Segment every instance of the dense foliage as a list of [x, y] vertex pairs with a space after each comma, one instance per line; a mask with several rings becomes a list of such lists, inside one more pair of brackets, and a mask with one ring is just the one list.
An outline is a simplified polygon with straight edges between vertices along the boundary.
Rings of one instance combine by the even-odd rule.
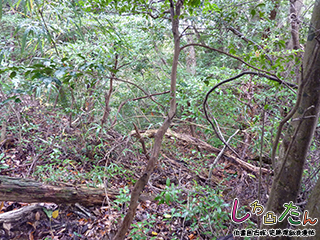
[[[173, 44], [169, 6], [169, 1], [102, 1], [98, 0], [80, 1], [21, 1], [2, 1], [1, 11], [0, 94], [1, 121], [3, 132], [0, 140], [6, 139], [3, 134], [15, 136], [24, 150], [33, 142], [39, 143], [32, 148], [35, 153], [45, 152], [46, 161], [35, 166], [31, 175], [37, 179], [49, 182], [59, 181], [81, 183], [96, 187], [120, 174], [124, 175], [126, 182], [136, 182], [135, 171], [127, 168], [118, 162], [100, 163], [112, 154], [112, 148], [107, 141], [110, 129], [122, 136], [129, 136], [135, 123], [140, 130], [157, 129], [168, 113]], [[177, 80], [177, 110], [172, 129], [185, 132], [190, 124], [195, 126], [196, 135], [216, 147], [224, 146], [205, 118], [202, 104], [206, 93], [216, 84], [243, 72], [260, 70], [288, 83], [297, 84], [297, 70], [300, 63], [307, 32], [307, 23], [310, 17], [307, 5], [302, 9], [300, 31], [301, 49], [290, 48], [291, 40], [289, 6], [288, 2], [275, 0], [259, 1], [207, 1], [189, 0], [185, 4], [180, 20], [181, 46], [192, 44], [180, 52]], [[263, 135], [263, 157], [270, 157], [272, 142], [278, 122], [294, 104], [295, 94], [294, 90], [278, 83], [255, 75], [247, 75], [221, 86], [209, 97], [208, 106], [210, 115], [221, 129], [223, 136], [227, 139], [239, 128], [240, 132], [230, 143], [243, 159], [253, 159], [260, 155], [261, 135]], [[190, 183], [187, 195], [188, 203], [175, 198], [184, 192], [169, 183], [159, 196], [160, 203], [172, 204], [170, 216], [189, 221], [192, 231], [202, 232], [203, 238], [217, 237], [214, 231], [225, 233], [229, 219], [223, 211], [227, 206], [221, 198], [222, 185], [213, 191], [206, 184], [200, 185], [195, 181]], [[204, 174], [203, 168], [209, 169], [210, 154], [193, 149], [191, 155], [180, 152], [173, 145], [164, 145], [164, 151], [170, 152], [172, 157], [184, 161], [195, 161], [187, 167], [200, 175]], [[137, 161], [142, 151], [138, 142], [134, 142], [132, 147], [124, 147], [121, 152], [109, 157], [114, 160], [119, 158], [118, 154], [133, 154]], [[139, 228], [148, 228], [149, 221], [136, 228], [131, 234], [132, 239], [144, 239]], [[43, 139], [42, 123], [34, 120], [35, 116], [39, 119], [43, 119], [50, 128]], [[127, 201], [127, 195], [125, 191], [118, 199], [117, 207]], [[145, 142], [149, 148], [153, 141], [149, 139]], [[191, 46], [193, 43], [211, 47]], [[37, 115], [30, 115], [30, 111], [35, 111]], [[229, 178], [238, 177], [231, 173]], [[4, 127], [4, 122], [8, 122], [8, 126]], [[33, 159], [26, 159], [29, 164]]]

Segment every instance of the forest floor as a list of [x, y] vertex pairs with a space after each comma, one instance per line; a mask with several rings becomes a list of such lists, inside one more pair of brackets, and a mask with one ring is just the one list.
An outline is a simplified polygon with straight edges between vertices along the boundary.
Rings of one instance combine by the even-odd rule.
[[[8, 120], [8, 134], [14, 141], [2, 146], [0, 154], [1, 167], [0, 174], [13, 177], [28, 178], [58, 186], [83, 185], [99, 188], [103, 187], [103, 181], [108, 187], [120, 191], [115, 201], [108, 199], [99, 206], [87, 206], [68, 204], [42, 203], [41, 207], [31, 211], [18, 221], [3, 223], [0, 229], [0, 239], [111, 239], [124, 216], [128, 203], [130, 191], [146, 165], [147, 157], [142, 152], [140, 142], [130, 135], [125, 136], [113, 130], [98, 134], [90, 133], [80, 121], [69, 128], [68, 117], [53, 110], [49, 111], [38, 103], [30, 103], [30, 107], [22, 112], [20, 126], [14, 117]], [[161, 154], [155, 170], [144, 191], [149, 197], [141, 200], [127, 239], [214, 239], [231, 233], [235, 226], [230, 219], [231, 206], [235, 197], [239, 199], [241, 206], [247, 206], [256, 199], [259, 187], [259, 176], [243, 168], [230, 158], [223, 156], [213, 168], [211, 179], [208, 179], [209, 170], [218, 153], [200, 149], [184, 141], [166, 137], [163, 142]], [[221, 220], [212, 218], [213, 222], [217, 221], [217, 227], [213, 230], [203, 219], [203, 212], [220, 206]], [[32, 205], [33, 204], [21, 202], [3, 201], [0, 206], [1, 213], [9, 212]], [[270, 189], [271, 176], [262, 175], [261, 195], [265, 196]], [[177, 124], [171, 129], [178, 133], [190, 134], [188, 126]], [[145, 139], [147, 149], [151, 147], [153, 139]], [[243, 146], [239, 145], [237, 151], [241, 153]], [[205, 141], [205, 136], [199, 134], [199, 138]], [[258, 166], [258, 162], [250, 161], [252, 165]], [[257, 219], [251, 219], [253, 227]], [[209, 193], [202, 189], [211, 189]], [[267, 198], [261, 200], [264, 205]], [[18, 138], [21, 130], [21, 139]], [[245, 156], [249, 159], [254, 156]], [[225, 151], [231, 155], [231, 151]]]

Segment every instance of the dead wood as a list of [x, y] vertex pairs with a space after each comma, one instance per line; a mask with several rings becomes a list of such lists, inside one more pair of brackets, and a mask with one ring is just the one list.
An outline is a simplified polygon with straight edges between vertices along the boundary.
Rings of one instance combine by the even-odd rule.
[[[12, 201], [29, 203], [44, 202], [52, 202], [58, 204], [70, 204], [79, 203], [86, 206], [100, 205], [104, 202], [105, 198], [105, 193], [104, 189], [92, 188], [81, 186], [68, 187], [64, 186], [55, 186], [42, 183], [30, 179], [16, 178], [4, 176], [0, 176], [0, 201]], [[109, 199], [114, 199], [117, 194], [115, 190], [107, 190]]]
[[34, 210], [41, 209], [45, 206], [43, 206], [40, 204], [34, 204], [36, 205], [31, 205], [27, 206], [7, 212], [0, 214], [0, 223], [3, 223], [16, 222], [28, 216]]
[[[105, 201], [105, 196], [106, 191], [109, 199], [114, 200], [119, 193], [117, 190], [111, 189], [106, 190], [102, 188], [89, 188], [85, 186], [80, 186], [78, 185], [73, 187], [65, 186], [55, 186], [38, 182], [32, 179], [16, 178], [4, 176], [0, 176], [0, 201], [8, 201], [30, 203], [35, 203], [50, 202], [58, 204], [73, 204], [78, 203], [84, 206], [93, 206], [102, 205]], [[139, 201], [154, 200], [155, 196], [146, 194], [142, 194], [139, 199]]]
[[[171, 138], [175, 138], [188, 143], [189, 144], [197, 146], [202, 149], [205, 150], [212, 152], [220, 152], [221, 150], [212, 146], [204, 141], [201, 140], [186, 134], [182, 134], [175, 132], [170, 129], [169, 128], [165, 134], [166, 137]], [[242, 167], [249, 171], [259, 174], [260, 168], [246, 162], [242, 160], [227, 153], [224, 153], [223, 155], [233, 160]], [[153, 138], [157, 130], [147, 130], [140, 134], [142, 138]], [[262, 168], [262, 173], [269, 174], [273, 172], [265, 168]], [[133, 131], [132, 130], [131, 135], [135, 136], [137, 134]]]

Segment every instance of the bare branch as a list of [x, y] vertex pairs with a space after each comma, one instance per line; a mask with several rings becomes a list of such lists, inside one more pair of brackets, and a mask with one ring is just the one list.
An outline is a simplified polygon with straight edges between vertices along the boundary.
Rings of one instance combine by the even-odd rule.
[[[214, 161], [210, 167], [208, 179], [210, 181], [212, 176], [212, 172], [213, 168], [217, 163], [220, 159], [223, 154], [224, 154], [226, 148], [226, 144], [219, 153], [217, 157], [216, 157]], [[229, 143], [234, 136], [239, 132], [239, 129], [237, 129], [228, 139], [226, 142]]]
[[105, 77], [108, 78], [113, 79], [113, 80], [122, 82], [130, 84], [134, 86], [140, 90], [145, 94], [146, 94], [148, 98], [149, 98], [158, 105], [162, 107], [163, 107], [160, 103], [156, 102], [151, 96], [150, 94], [149, 94], [142, 88], [136, 84], [130, 81], [118, 78], [112, 77]]
[[267, 79], [281, 83], [288, 87], [289, 83], [283, 84], [285, 83], [281, 80], [272, 76], [269, 76], [265, 74], [247, 71], [245, 72], [243, 72], [236, 76], [223, 81], [217, 84], [212, 88], [209, 90], [205, 97], [205, 99], [203, 103], [203, 107], [205, 114], [206, 118], [211, 125], [219, 139], [232, 151], [240, 158], [238, 155], [220, 135], [216, 127], [209, 117], [206, 107], [208, 98], [211, 93], [220, 86], [224, 84], [232, 81], [245, 75], [249, 74], [267, 78]]
[[[170, 91], [165, 91], [165, 92], [150, 94], [152, 95], [144, 96], [132, 99], [128, 99], [122, 102], [119, 106], [117, 113], [119, 113], [120, 113], [120, 112], [122, 108], [126, 103], [130, 101], [134, 101], [146, 98], [152, 98], [152, 96], [160, 95], [170, 93]], [[116, 115], [112, 124], [113, 127], [116, 123], [117, 119], [117, 114]], [[164, 108], [162, 105], [161, 106]]]

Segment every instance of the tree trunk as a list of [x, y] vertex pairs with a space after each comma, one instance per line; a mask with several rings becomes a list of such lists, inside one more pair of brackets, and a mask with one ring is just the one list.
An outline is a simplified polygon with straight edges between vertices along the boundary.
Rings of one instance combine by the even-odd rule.
[[289, 47], [292, 49], [296, 50], [300, 48], [299, 33], [299, 25], [301, 20], [299, 19], [300, 17], [300, 12], [303, 4], [303, 0], [290, 0], [290, 12], [291, 30], [291, 38], [289, 43]]
[[[196, 73], [196, 55], [194, 46], [192, 46], [185, 50], [186, 54], [186, 62], [187, 72], [193, 75], [193, 77]], [[193, 36], [194, 35], [187, 35], [186, 38], [188, 44], [190, 44], [194, 43]]]
[[[300, 15], [301, 9], [303, 5], [303, 0], [290, 0], [290, 16], [289, 18], [291, 22], [291, 38], [288, 44], [288, 48], [291, 50], [297, 50], [301, 48], [300, 45], [299, 35], [300, 21], [301, 23]], [[293, 61], [288, 64], [288, 69], [294, 67], [294, 69], [296, 77], [296, 83], [299, 84], [300, 75], [299, 74], [299, 66], [295, 64], [295, 61]], [[295, 57], [300, 60], [303, 55], [302, 52], [298, 52]]]
[[111, 110], [110, 107], [110, 102], [111, 96], [113, 92], [113, 80], [115, 77], [116, 73], [115, 73], [118, 67], [118, 54], [116, 54], [115, 57], [115, 63], [113, 68], [114, 72], [111, 72], [111, 76], [109, 82], [110, 80], [109, 87], [109, 91], [105, 93], [105, 105], [104, 112], [103, 116], [101, 120], [101, 127], [99, 131], [100, 133], [102, 129], [102, 128], [109, 116]]
[[[301, 228], [310, 228], [316, 230], [316, 232], [318, 236], [317, 238], [319, 238], [320, 230], [319, 215], [320, 217], [320, 206], [319, 202], [320, 196], [320, 178], [319, 178], [308, 200], [308, 202], [305, 209], [309, 211], [309, 219], [310, 217], [313, 221], [316, 217], [318, 219], [318, 223], [313, 226], [308, 225]], [[294, 238], [297, 240], [298, 240], [298, 238]]]
[[183, 0], [177, 0], [176, 4], [174, 4], [173, 0], [170, 0], [170, 11], [172, 26], [172, 30], [174, 42], [174, 52], [171, 75], [171, 81], [170, 94], [171, 98], [170, 103], [170, 109], [168, 115], [166, 119], [155, 135], [154, 143], [153, 147], [151, 151], [150, 158], [143, 174], [136, 183], [133, 189], [131, 194], [131, 198], [129, 208], [125, 217], [116, 235], [112, 240], [123, 240], [130, 226], [135, 215], [138, 204], [138, 200], [140, 196], [142, 191], [147, 183], [156, 165], [161, 148], [162, 140], [167, 130], [170, 126], [172, 118], [175, 116], [176, 110], [176, 84], [177, 72], [178, 60], [180, 52], [179, 20], [180, 14], [181, 9], [183, 5]]
[[[317, 123], [319, 116], [319, 106], [320, 84], [320, 55], [319, 51], [320, 43], [320, 36], [319, 32], [320, 26], [320, 1], [317, 0], [314, 9], [308, 36], [308, 40], [305, 54], [305, 58], [310, 60], [305, 62], [304, 69], [310, 68], [313, 72], [310, 74], [314, 81], [312, 92], [313, 93], [310, 97], [311, 99], [313, 95], [313, 97], [318, 99], [318, 103], [317, 108], [318, 118], [314, 119]], [[309, 211], [309, 217], [313, 219], [317, 217], [319, 221], [320, 211], [320, 201], [319, 203], [320, 195], [320, 178], [319, 178], [309, 198], [305, 209]], [[320, 232], [320, 224], [319, 222], [314, 226], [309, 227], [316, 230], [318, 236]]]
[[[284, 203], [295, 202], [299, 191], [304, 165], [306, 158], [319, 116], [320, 108], [320, 54], [319, 47], [320, 11], [320, 1], [318, 0], [315, 3], [308, 36], [302, 68], [303, 72], [300, 84], [301, 100], [291, 122], [289, 123], [282, 143], [279, 152], [279, 159], [275, 165], [275, 178], [273, 182], [269, 199], [267, 204], [266, 211], [273, 211], [278, 217], [283, 212], [284, 208], [282, 207]], [[311, 216], [319, 216], [319, 207], [318, 199], [314, 200], [319, 194], [319, 190], [315, 189], [309, 203], [310, 210], [315, 211], [315, 213], [310, 212]], [[271, 229], [286, 228], [289, 221], [285, 220], [275, 225], [263, 225], [262, 228]], [[290, 239], [287, 237], [280, 237], [276, 239]], [[275, 239], [270, 236], [263, 239]], [[318, 206], [317, 211], [315, 206]]]

